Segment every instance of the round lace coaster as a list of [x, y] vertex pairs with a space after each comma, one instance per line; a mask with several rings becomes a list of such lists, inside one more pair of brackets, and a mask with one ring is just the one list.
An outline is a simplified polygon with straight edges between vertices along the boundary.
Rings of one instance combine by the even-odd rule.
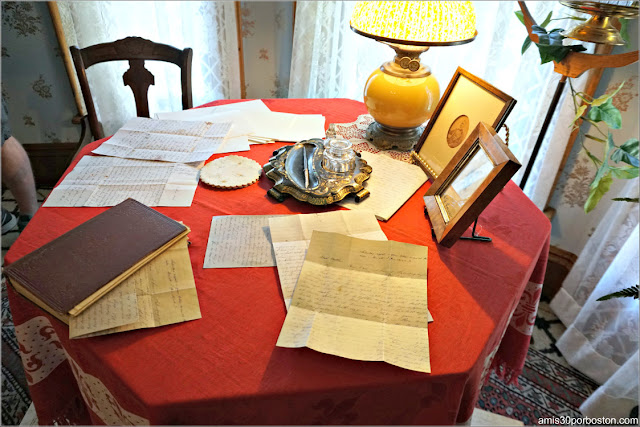
[[246, 187], [258, 181], [262, 171], [260, 164], [253, 160], [240, 156], [234, 155], [230, 155], [214, 160], [207, 164], [201, 169], [200, 176], [200, 180], [209, 185], [216, 187], [232, 189]]

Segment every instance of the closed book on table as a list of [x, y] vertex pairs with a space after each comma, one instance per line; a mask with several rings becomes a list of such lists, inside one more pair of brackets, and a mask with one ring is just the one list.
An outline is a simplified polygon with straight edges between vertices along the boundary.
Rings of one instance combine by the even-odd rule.
[[42, 308], [66, 323], [69, 317], [77, 315], [144, 265], [189, 233], [189, 228], [132, 199], [127, 199], [25, 256], [3, 270], [16, 290]]

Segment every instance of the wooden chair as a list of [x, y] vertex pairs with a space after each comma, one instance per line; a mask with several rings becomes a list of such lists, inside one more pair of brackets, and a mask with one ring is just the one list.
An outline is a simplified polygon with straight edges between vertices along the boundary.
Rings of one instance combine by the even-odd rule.
[[130, 68], [123, 74], [124, 86], [130, 86], [134, 95], [138, 117], [149, 117], [148, 88], [155, 83], [154, 76], [144, 66], [144, 60], [154, 60], [174, 63], [181, 68], [182, 104], [184, 110], [192, 107], [191, 67], [193, 51], [190, 47], [181, 50], [171, 46], [157, 43], [138, 37], [128, 37], [123, 39], [108, 43], [99, 44], [80, 49], [76, 46], [69, 47], [82, 92], [87, 111], [87, 115], [77, 120], [84, 122], [84, 118], [88, 118], [90, 130], [95, 140], [104, 138], [104, 133], [98, 119], [86, 74], [86, 69], [98, 63], [121, 60], [128, 60]]

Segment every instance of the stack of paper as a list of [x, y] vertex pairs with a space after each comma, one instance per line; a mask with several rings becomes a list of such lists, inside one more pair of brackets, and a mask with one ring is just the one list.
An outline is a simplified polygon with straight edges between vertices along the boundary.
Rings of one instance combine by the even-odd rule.
[[252, 113], [265, 112], [270, 112], [267, 106], [260, 100], [253, 100], [244, 102], [223, 105], [219, 106], [199, 108], [165, 113], [159, 113], [155, 115], [157, 119], [166, 120], [201, 121], [214, 123], [227, 122], [232, 124], [226, 139], [226, 144], [237, 147], [244, 147], [248, 150], [250, 144], [275, 142], [273, 140], [256, 137], [254, 129], [250, 122], [250, 116]]
[[376, 241], [359, 239], [338, 234], [314, 231], [286, 318], [277, 342], [280, 347], [308, 347], [321, 352], [358, 360], [382, 361], [408, 369], [424, 372], [430, 372], [427, 299], [427, 247], [391, 241]]
[[232, 112], [240, 112], [248, 115], [257, 112], [270, 112], [269, 108], [260, 100], [252, 100], [250, 101], [240, 102], [211, 107], [196, 108], [174, 112], [156, 113], [155, 118], [163, 120], [214, 121], [216, 116], [220, 114]]
[[164, 120], [193, 120], [215, 122], [222, 120], [233, 122], [232, 133], [237, 138], [246, 134], [238, 132], [249, 132], [245, 135], [250, 143], [262, 143], [275, 141], [296, 142], [307, 139], [325, 137], [325, 117], [320, 114], [297, 114], [273, 112], [260, 100], [250, 101], [223, 105], [221, 106], [200, 108], [168, 113], [157, 113], [156, 118]]

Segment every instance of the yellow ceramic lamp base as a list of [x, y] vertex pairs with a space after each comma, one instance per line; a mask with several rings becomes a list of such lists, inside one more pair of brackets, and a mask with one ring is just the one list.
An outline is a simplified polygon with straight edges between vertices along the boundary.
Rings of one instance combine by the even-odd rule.
[[429, 119], [440, 97], [439, 85], [433, 75], [414, 78], [392, 76], [377, 68], [370, 76], [365, 84], [364, 101], [369, 112], [377, 122], [383, 125], [395, 128], [412, 128], [420, 126]]

